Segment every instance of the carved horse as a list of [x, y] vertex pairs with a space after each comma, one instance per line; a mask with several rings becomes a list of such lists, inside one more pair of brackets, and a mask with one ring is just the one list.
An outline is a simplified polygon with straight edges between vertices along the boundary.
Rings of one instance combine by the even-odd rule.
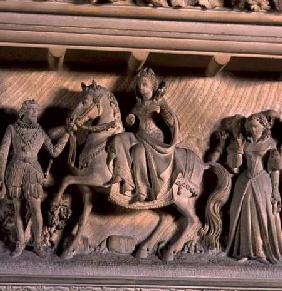
[[[113, 94], [105, 88], [98, 85], [93, 81], [91, 85], [87, 86], [83, 83], [81, 84], [82, 90], [82, 101], [77, 106], [70, 117], [67, 122], [71, 133], [70, 138], [70, 148], [68, 160], [69, 165], [73, 174], [65, 177], [53, 202], [53, 213], [61, 201], [62, 196], [67, 187], [73, 184], [78, 185], [83, 195], [83, 211], [78, 223], [78, 231], [72, 245], [75, 245], [81, 233], [89, 215], [92, 209], [91, 200], [92, 191], [91, 186], [105, 187], [109, 187], [109, 182], [112, 177], [111, 166], [107, 163], [108, 159], [108, 154], [106, 149], [109, 138], [114, 135], [123, 131], [123, 128], [118, 104]], [[86, 131], [87, 135], [86, 141], [79, 158], [79, 166], [75, 167], [76, 156], [77, 134], [77, 130]], [[67, 256], [67, 252], [64, 254]]]
[[[180, 221], [181, 229], [171, 242], [162, 250], [162, 258], [168, 261], [172, 260], [177, 253], [182, 250], [184, 244], [188, 242], [192, 253], [194, 249], [194, 244], [198, 242], [202, 225], [196, 213], [195, 205], [200, 188], [204, 171], [211, 167], [218, 179], [218, 186], [210, 196], [206, 216], [206, 223], [203, 231], [207, 237], [204, 244], [219, 248], [219, 238], [221, 231], [220, 207], [227, 198], [230, 190], [230, 174], [219, 164], [210, 165], [203, 163], [199, 157], [192, 151], [184, 148], [176, 148], [175, 159], [178, 170], [176, 179], [170, 191], [164, 196], [152, 201], [138, 202], [130, 202], [128, 197], [121, 193], [119, 183], [111, 184], [113, 170], [112, 165], [108, 163], [111, 159], [110, 154], [107, 150], [107, 144], [112, 137], [123, 131], [119, 108], [116, 99], [108, 90], [93, 83], [88, 86], [82, 84], [83, 100], [74, 111], [69, 121], [69, 125], [72, 130], [69, 160], [74, 175], [65, 177], [56, 196], [54, 206], [59, 204], [66, 189], [70, 185], [75, 184], [79, 186], [83, 194], [84, 208], [78, 223], [77, 232], [73, 240], [64, 252], [63, 256], [68, 258], [73, 256], [82, 233], [92, 209], [91, 198], [92, 192], [90, 187], [101, 187], [110, 188], [109, 198], [112, 203], [131, 209], [157, 209], [172, 204], [177, 208], [181, 215]], [[152, 252], [167, 224], [167, 215], [163, 215], [158, 225], [148, 238], [139, 247], [135, 255], [141, 258], [145, 258]], [[76, 132], [77, 128], [85, 129], [89, 132], [85, 145], [79, 157], [79, 168], [74, 167], [75, 156]], [[85, 123], [96, 121], [96, 126], [85, 126]]]

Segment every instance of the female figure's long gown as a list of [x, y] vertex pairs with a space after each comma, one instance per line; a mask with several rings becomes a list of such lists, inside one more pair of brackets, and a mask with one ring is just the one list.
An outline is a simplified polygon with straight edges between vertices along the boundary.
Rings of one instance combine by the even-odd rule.
[[199, 194], [200, 190], [200, 184], [204, 167], [200, 159], [190, 150], [177, 147], [178, 140], [179, 126], [177, 118], [175, 114], [165, 102], [161, 102], [160, 109], [157, 115], [167, 127], [169, 133], [166, 141], [165, 135], [162, 129], [158, 128], [154, 122], [154, 108], [146, 108], [141, 104], [136, 105], [133, 112], [139, 121], [139, 126], [136, 134], [128, 132], [124, 132], [116, 135], [113, 139], [112, 144], [112, 149], [115, 155], [114, 175], [119, 175], [126, 185], [129, 195], [136, 195], [144, 201], [168, 200], [171, 199], [173, 185], [177, 183], [181, 184], [181, 190], [191, 196]]
[[263, 258], [273, 263], [281, 259], [282, 249], [281, 223], [279, 213], [273, 213], [272, 196], [272, 184], [270, 175], [265, 169], [265, 158], [267, 158], [268, 169], [277, 170], [277, 161], [271, 158], [273, 151], [276, 151], [276, 145], [272, 137], [268, 137], [258, 142], [246, 142], [243, 153], [246, 159], [247, 165], [247, 169], [240, 174], [236, 182], [230, 209], [230, 228], [229, 239], [227, 249], [227, 253], [238, 259], [246, 258], [251, 259], [256, 259]]

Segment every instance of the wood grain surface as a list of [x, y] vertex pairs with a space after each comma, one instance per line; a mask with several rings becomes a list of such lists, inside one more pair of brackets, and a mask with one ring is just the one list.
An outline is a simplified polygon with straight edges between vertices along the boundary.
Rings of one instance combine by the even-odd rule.
[[[207, 148], [210, 135], [217, 126], [222, 118], [236, 114], [248, 115], [261, 110], [272, 109], [281, 112], [282, 95], [281, 91], [282, 85], [278, 75], [268, 74], [260, 75], [224, 72], [215, 77], [209, 78], [200, 73], [190, 72], [181, 72], [177, 73], [177, 69], [169, 70], [156, 69], [160, 79], [164, 79], [167, 84], [167, 91], [166, 98], [171, 106], [176, 112], [180, 120], [182, 137], [182, 144], [190, 147], [202, 156]], [[45, 125], [49, 128], [63, 121], [69, 109], [73, 108], [78, 101], [81, 82], [91, 82], [93, 78], [100, 84], [113, 90], [119, 100], [123, 113], [127, 114], [134, 102], [134, 80], [121, 72], [112, 73], [108, 72], [86, 72], [69, 71], [57, 72], [34, 70], [9, 70], [1, 69], [0, 74], [0, 103], [2, 114], [0, 127], [2, 132], [6, 122], [3, 114], [7, 114], [7, 108], [18, 109], [23, 100], [33, 98], [39, 102], [43, 110]], [[56, 118], [60, 121], [55, 122]]]

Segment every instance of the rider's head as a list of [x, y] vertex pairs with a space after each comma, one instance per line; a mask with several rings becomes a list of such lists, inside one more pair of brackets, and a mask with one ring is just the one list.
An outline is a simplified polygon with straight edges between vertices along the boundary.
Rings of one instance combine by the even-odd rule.
[[143, 100], [151, 100], [154, 95], [154, 94], [158, 88], [158, 81], [155, 74], [151, 68], [144, 68], [139, 72], [137, 76], [136, 91], [137, 97]]
[[32, 99], [33, 100], [27, 100], [23, 102], [21, 107], [19, 111], [19, 118], [25, 121], [35, 123], [37, 122], [39, 110], [39, 105], [36, 101]]

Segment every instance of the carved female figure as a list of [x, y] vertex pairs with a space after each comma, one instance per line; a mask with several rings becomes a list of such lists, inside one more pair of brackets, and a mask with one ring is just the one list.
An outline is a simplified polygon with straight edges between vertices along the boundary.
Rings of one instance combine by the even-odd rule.
[[[15, 248], [11, 255], [15, 257], [21, 255], [25, 245], [25, 238], [23, 222], [21, 217], [22, 199], [25, 198], [28, 203], [31, 217], [35, 252], [41, 257], [44, 253], [41, 241], [42, 225], [41, 201], [43, 192], [42, 186], [44, 181], [44, 175], [40, 165], [37, 160], [37, 156], [40, 149], [44, 145], [48, 151], [53, 157], [57, 157], [63, 150], [70, 136], [66, 132], [54, 147], [49, 137], [37, 122], [39, 105], [33, 100], [28, 100], [23, 102], [22, 106], [19, 112], [18, 120], [7, 128], [0, 149], [0, 159], [1, 166], [0, 181], [2, 189], [2, 193], [4, 193], [7, 185], [8, 191], [8, 197], [13, 200], [18, 240]], [[6, 167], [8, 156], [11, 151], [11, 159]]]
[[[113, 182], [124, 180], [127, 190], [134, 187], [136, 194], [139, 201], [152, 200], [156, 199], [159, 194], [166, 194], [173, 183], [171, 183], [171, 179], [174, 166], [174, 160], [175, 148], [178, 136], [178, 121], [173, 111], [171, 110], [162, 96], [164, 90], [162, 82], [159, 86], [156, 76], [150, 68], [146, 68], [137, 75], [136, 92], [136, 98], [137, 102], [131, 113], [127, 117], [126, 121], [130, 126], [138, 121], [138, 129], [135, 136], [131, 133], [123, 133], [115, 137], [114, 142], [114, 149], [116, 156]], [[133, 178], [131, 175], [131, 164], [132, 166], [132, 172]]]
[[164, 99], [160, 96], [154, 96], [158, 89], [156, 78], [150, 69], [140, 73], [137, 85], [137, 103], [132, 113], [139, 119], [139, 128], [136, 135], [139, 142], [132, 148], [133, 168], [137, 195], [141, 201], [147, 198], [154, 200], [159, 195], [167, 193], [171, 186], [171, 181], [174, 165], [175, 146], [178, 141], [178, 131], [179, 127], [177, 118], [174, 113], [169, 107]]
[[260, 113], [249, 116], [244, 124], [246, 132], [246, 138], [239, 137], [235, 146], [228, 152], [232, 157], [233, 169], [243, 164], [243, 158], [246, 158], [246, 168], [239, 176], [236, 182], [230, 209], [230, 227], [229, 240], [227, 248], [227, 253], [241, 261], [245, 261], [249, 259], [255, 259], [264, 262], [270, 262], [274, 263], [281, 258], [282, 250], [282, 242], [281, 225], [278, 211], [279, 213], [281, 206], [281, 200], [279, 192], [279, 180], [280, 156], [276, 148], [276, 143], [272, 138], [270, 132], [271, 127], [264, 113]]

